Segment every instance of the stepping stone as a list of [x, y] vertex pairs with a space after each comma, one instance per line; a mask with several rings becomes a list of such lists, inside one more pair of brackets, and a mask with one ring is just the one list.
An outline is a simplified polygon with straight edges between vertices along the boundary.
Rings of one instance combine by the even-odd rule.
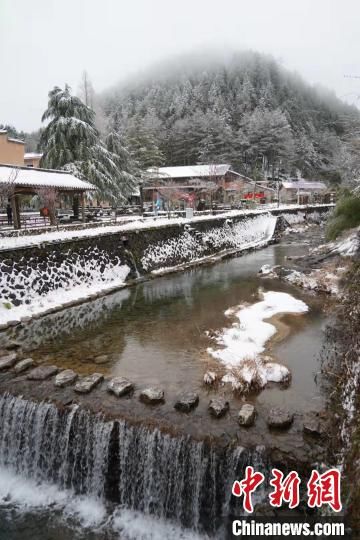
[[151, 388], [147, 388], [142, 391], [139, 397], [140, 401], [141, 401], [147, 404], [156, 404], [164, 402], [164, 391], [161, 389], [153, 387], [149, 387]]
[[4, 370], [13, 367], [16, 362], [17, 356], [15, 353], [10, 353], [12, 354], [9, 354], [0, 358], [0, 370]]
[[205, 374], [203, 379], [205, 384], [209, 385], [213, 385], [216, 381], [217, 379], [217, 375], [216, 373], [211, 371], [207, 371]]
[[286, 410], [279, 407], [275, 407], [270, 409], [267, 420], [267, 423], [270, 428], [285, 429], [291, 426], [293, 422], [294, 418], [294, 414]]
[[11, 342], [7, 344], [5, 348], [9, 351], [17, 349], [21, 347], [21, 345], [19, 343], [15, 342]]
[[109, 356], [107, 355], [100, 355], [96, 357], [95, 356], [94, 363], [99, 364], [104, 364], [109, 362]]
[[121, 377], [115, 377], [108, 382], [107, 388], [108, 392], [113, 393], [116, 397], [121, 397], [127, 394], [133, 390], [134, 386], [128, 379]]
[[223, 416], [228, 412], [229, 408], [229, 402], [227, 401], [223, 398], [219, 397], [219, 398], [212, 399], [209, 404], [208, 409], [211, 415], [217, 418], [219, 418]]
[[14, 370], [16, 374], [19, 374], [34, 366], [34, 362], [32, 358], [27, 358], [22, 360], [15, 365]]
[[199, 401], [199, 397], [198, 394], [192, 392], [188, 392], [179, 396], [174, 406], [176, 410], [183, 412], [189, 412], [198, 405]]
[[248, 427], [253, 425], [255, 421], [256, 413], [255, 407], [251, 404], [250, 403], [246, 403], [242, 405], [238, 414], [238, 422], [241, 426]]
[[75, 387], [75, 391], [78, 393], [82, 393], [86, 394], [92, 391], [99, 383], [103, 381], [104, 377], [102, 374], [96, 373], [91, 374], [93, 375], [86, 376], [76, 383]]
[[54, 383], [56, 387], [58, 387], [62, 388], [70, 385], [73, 384], [78, 377], [77, 373], [70, 369], [67, 369], [63, 371], [56, 375]]
[[30, 371], [28, 375], [27, 374], [27, 379], [32, 380], [43, 381], [58, 373], [60, 369], [56, 366], [52, 365], [46, 365], [44, 366], [40, 366]]
[[315, 413], [308, 413], [304, 419], [303, 428], [303, 432], [314, 437], [320, 438], [326, 434], [326, 427], [322, 419]]

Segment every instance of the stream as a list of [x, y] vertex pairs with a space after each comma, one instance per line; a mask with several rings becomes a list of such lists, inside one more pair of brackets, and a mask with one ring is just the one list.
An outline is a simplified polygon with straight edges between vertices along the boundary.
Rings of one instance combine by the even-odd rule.
[[[316, 380], [326, 321], [323, 299], [276, 280], [259, 276], [258, 271], [264, 265], [283, 264], [286, 257], [306, 253], [309, 247], [306, 238], [297, 237], [242, 256], [149, 281], [79, 306], [33, 321], [24, 327], [9, 329], [5, 339], [18, 340], [38, 363], [53, 363], [62, 368], [71, 368], [83, 375], [97, 371], [107, 376], [125, 376], [139, 388], [158, 385], [165, 390], [165, 403], [151, 412], [136, 400], [127, 400], [124, 406], [136, 416], [171, 424], [176, 436], [169, 438], [119, 423], [109, 423], [82, 418], [76, 409], [63, 418], [49, 405], [30, 406], [29, 402], [2, 398], [0, 405], [2, 424], [9, 431], [0, 433], [0, 540], [47, 540], [154, 539], [167, 538], [192, 539], [212, 536], [215, 532], [203, 524], [224, 514], [231, 468], [241, 470], [255, 460], [266, 469], [261, 449], [264, 444], [286, 447], [300, 444], [301, 430], [297, 419], [288, 433], [268, 433], [264, 417], [271, 406], [283, 406], [298, 415], [324, 409], [325, 397]], [[273, 321], [278, 331], [266, 346], [266, 353], [275, 361], [288, 367], [292, 375], [290, 384], [269, 383], [263, 391], [249, 394], [246, 399], [255, 405], [258, 415], [255, 426], [239, 434], [236, 416], [243, 400], [235, 394], [229, 384], [221, 386], [220, 393], [230, 402], [230, 414], [219, 420], [211, 417], [207, 410], [209, 399], [219, 391], [206, 387], [203, 382], [205, 371], [219, 368], [219, 362], [208, 353], [208, 348], [215, 346], [211, 335], [232, 325], [224, 311], [240, 305], [251, 305], [259, 301], [262, 291], [285, 292], [306, 303], [310, 310], [300, 315], [283, 315]], [[190, 442], [185, 436], [206, 437], [208, 433], [220, 438], [224, 433], [235, 434], [244, 447], [253, 446], [251, 453], [236, 450], [230, 455], [222, 456], [221, 467], [216, 465], [219, 458], [199, 442]], [[200, 399], [198, 408], [188, 416], [174, 411], [173, 403], [179, 391], [196, 390]], [[109, 464], [114, 436], [119, 442], [116, 457], [126, 474], [120, 470], [116, 496], [104, 496], [112, 488], [109, 482], [113, 465]], [[201, 489], [213, 485], [213, 505], [211, 509], [201, 499]], [[74, 437], [78, 423], [84, 436], [75, 448]], [[169, 483], [180, 493], [177, 499], [163, 487]], [[180, 482], [186, 480], [189, 491], [181, 497]], [[101, 411], [114, 402], [101, 401]], [[76, 461], [79, 453], [85, 456], [81, 465]], [[134, 481], [141, 486], [131, 494]], [[74, 473], [79, 467], [84, 472], [82, 477]], [[10, 443], [12, 433], [22, 434]], [[175, 473], [172, 464], [181, 468]]]

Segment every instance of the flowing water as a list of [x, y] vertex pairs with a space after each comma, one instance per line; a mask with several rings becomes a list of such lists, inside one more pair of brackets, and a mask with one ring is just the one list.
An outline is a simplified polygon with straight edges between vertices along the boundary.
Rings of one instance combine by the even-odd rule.
[[[229, 486], [236, 475], [240, 476], [247, 464], [257, 464], [260, 469], [267, 470], [265, 454], [261, 448], [216, 450], [204, 442], [191, 440], [185, 434], [176, 436], [166, 435], [155, 429], [131, 425], [123, 421], [106, 421], [75, 406], [61, 410], [48, 403], [35, 404], [24, 399], [2, 396], [0, 407], [0, 540], [123, 539], [197, 538], [206, 535], [222, 536], [213, 530], [223, 525], [229, 510]], [[123, 375], [134, 381], [137, 387], [156, 385], [165, 388], [166, 403], [154, 412], [155, 416], [183, 421], [173, 416], [173, 400], [179, 390], [194, 389], [200, 394], [200, 404], [193, 416], [196, 429], [225, 431], [234, 417], [214, 421], [206, 412], [210, 391], [203, 386], [203, 374], [215, 361], [205, 352], [212, 342], [208, 334], [230, 324], [224, 313], [230, 307], [259, 300], [259, 289], [289, 292], [309, 304], [310, 310], [306, 315], [281, 317], [277, 336], [270, 344], [270, 354], [279, 362], [288, 366], [292, 373], [292, 381], [288, 388], [273, 384], [257, 395], [248, 396], [256, 405], [260, 417], [271, 405], [280, 404], [301, 412], [323, 408], [324, 398], [315, 381], [318, 366], [317, 357], [323, 338], [322, 328], [325, 322], [321, 300], [274, 280], [261, 278], [256, 274], [263, 264], [283, 264], [285, 256], [306, 252], [306, 244], [278, 245], [218, 264], [160, 278], [36, 321], [23, 328], [10, 330], [6, 339], [18, 339], [36, 360], [73, 368], [82, 374], [100, 371], [106, 375]], [[259, 420], [253, 432], [254, 441], [263, 444], [262, 433], [267, 427]], [[238, 409], [240, 403], [229, 388], [224, 390], [232, 408]], [[134, 401], [128, 400], [129, 406], [135, 408]]]

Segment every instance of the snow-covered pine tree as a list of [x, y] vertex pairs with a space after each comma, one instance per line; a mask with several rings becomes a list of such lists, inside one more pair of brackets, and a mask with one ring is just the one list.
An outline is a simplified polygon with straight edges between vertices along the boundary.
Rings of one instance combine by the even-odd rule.
[[121, 193], [128, 198], [133, 194], [141, 174], [139, 167], [136, 161], [131, 157], [130, 153], [122, 143], [122, 141], [118, 133], [112, 130], [106, 137], [105, 142], [108, 151], [113, 157], [117, 170], [117, 183], [121, 188]]
[[70, 86], [66, 85], [64, 90], [57, 86], [49, 92], [48, 109], [43, 113], [42, 121], [50, 120], [41, 135], [41, 143], [43, 151], [41, 167], [70, 170], [78, 177], [89, 181], [97, 187], [99, 196], [115, 204], [124, 200], [128, 197], [129, 191], [135, 187], [136, 181], [132, 175], [120, 169], [121, 160], [118, 154], [109, 150], [101, 140], [95, 125], [95, 113], [77, 97], [71, 94]]
[[126, 134], [127, 140], [127, 146], [132, 157], [138, 164], [141, 170], [145, 172], [148, 168], [159, 167], [164, 164], [164, 156], [159, 148], [155, 137], [151, 131], [144, 126], [142, 122], [135, 120], [132, 126], [128, 129]]

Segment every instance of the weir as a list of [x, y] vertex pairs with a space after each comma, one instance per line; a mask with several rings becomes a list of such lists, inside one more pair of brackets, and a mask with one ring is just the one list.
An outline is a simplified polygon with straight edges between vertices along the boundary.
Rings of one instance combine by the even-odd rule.
[[[256, 406], [256, 421], [250, 429], [239, 425], [238, 414], [243, 401], [229, 385], [209, 387], [204, 384], [204, 371], [218, 367], [206, 352], [211, 345], [215, 330], [229, 327], [225, 314], [233, 305], [255, 304], [261, 291], [276, 291], [299, 295], [290, 285], [261, 277], [258, 273], [265, 263], [272, 266], [308, 247], [306, 243], [274, 243], [275, 218], [267, 215], [263, 219], [224, 224], [193, 233], [178, 227], [178, 234], [149, 239], [148, 233], [128, 235], [125, 251], [124, 239], [114, 238], [107, 245], [97, 238], [94, 244], [37, 248], [33, 259], [27, 260], [28, 248], [7, 255], [0, 264], [14, 271], [15, 282], [3, 276], [6, 291], [18, 295], [21, 279], [31, 289], [32, 278], [40, 275], [59, 273], [58, 292], [76, 292], [76, 286], [102, 283], [102, 274], [112, 285], [126, 263], [146, 276], [184, 259], [197, 265], [204, 254], [245, 249], [247, 254], [183, 273], [138, 282], [135, 286], [90, 298], [88, 302], [24, 319], [0, 333], [0, 352], [17, 358], [0, 369], [0, 474], [5, 486], [0, 493], [3, 503], [0, 513], [17, 502], [9, 476], [26, 488], [56, 492], [55, 501], [65, 501], [67, 508], [80, 500], [106, 514], [101, 523], [102, 531], [115, 522], [115, 514], [125, 512], [179, 528], [181, 539], [198, 537], [182, 535], [187, 530], [215, 538], [226, 538], [225, 528], [232, 518], [242, 516], [242, 500], [231, 496], [232, 481], [244, 478], [246, 466], [250, 465], [265, 475], [267, 488], [257, 490], [253, 501], [259, 513], [269, 510], [267, 498], [271, 467], [284, 471], [297, 470], [302, 478], [307, 478], [312, 464], [324, 462], [325, 448], [321, 441], [307, 436], [303, 430], [307, 414], [322, 411], [322, 395], [314, 385], [311, 374], [317, 367], [315, 355], [321, 341], [320, 306], [315, 298], [302, 296], [311, 309], [299, 318], [284, 317], [279, 328], [284, 336], [294, 336], [291, 341], [273, 345], [272, 354], [291, 371], [293, 379], [290, 385], [269, 384], [259, 395], [251, 394], [245, 398]], [[31, 377], [32, 369], [46, 364], [55, 366], [55, 370], [72, 369], [80, 381], [89, 374], [100, 373], [104, 378], [90, 393], [78, 394], [75, 384], [57, 386], [54, 374], [39, 380]], [[295, 413], [289, 432], [276, 432], [267, 425], [268, 410], [279, 403]], [[199, 397], [198, 406], [188, 414], [175, 410], [178, 393], [195, 390]], [[133, 392], [120, 398], [108, 392], [109, 381], [118, 376], [127, 377], [134, 385]], [[144, 389], [156, 385], [164, 390], [164, 402], [156, 405], [145, 404], [140, 397]], [[209, 401], [219, 396], [228, 401], [229, 410], [222, 418], [214, 418], [209, 412]], [[32, 292], [41, 307], [55, 290], [48, 291], [46, 287]], [[71, 277], [72, 267], [63, 263], [69, 252], [77, 263], [73, 270], [85, 269], [88, 273]], [[303, 214], [284, 216], [289, 225], [303, 221]], [[15, 368], [28, 358], [33, 368], [20, 372]], [[306, 342], [306, 367], [303, 346], [299, 357], [297, 339]], [[46, 501], [40, 505], [47, 516], [53, 514]], [[138, 538], [137, 533], [129, 536], [121, 529], [121, 540]], [[26, 519], [35, 526], [36, 510]], [[64, 528], [62, 509], [56, 507]], [[263, 251], [251, 249], [268, 245]], [[166, 533], [163, 538], [176, 537]]]
[[39, 483], [50, 482], [55, 484], [61, 489], [69, 489], [72, 494], [92, 496], [102, 502], [106, 501], [164, 519], [170, 519], [184, 526], [197, 530], [205, 530], [211, 533], [223, 526], [234, 508], [230, 505], [231, 487], [234, 480], [243, 476], [247, 465], [251, 465], [266, 474], [268, 467], [265, 448], [245, 449], [239, 446], [220, 449], [205, 442], [196, 442], [187, 437], [176, 437], [142, 426], [133, 426], [123, 421], [106, 421], [99, 415], [94, 415], [77, 406], [60, 409], [49, 403], [38, 403], [7, 394], [0, 397], [0, 464], [25, 479], [32, 479]]

